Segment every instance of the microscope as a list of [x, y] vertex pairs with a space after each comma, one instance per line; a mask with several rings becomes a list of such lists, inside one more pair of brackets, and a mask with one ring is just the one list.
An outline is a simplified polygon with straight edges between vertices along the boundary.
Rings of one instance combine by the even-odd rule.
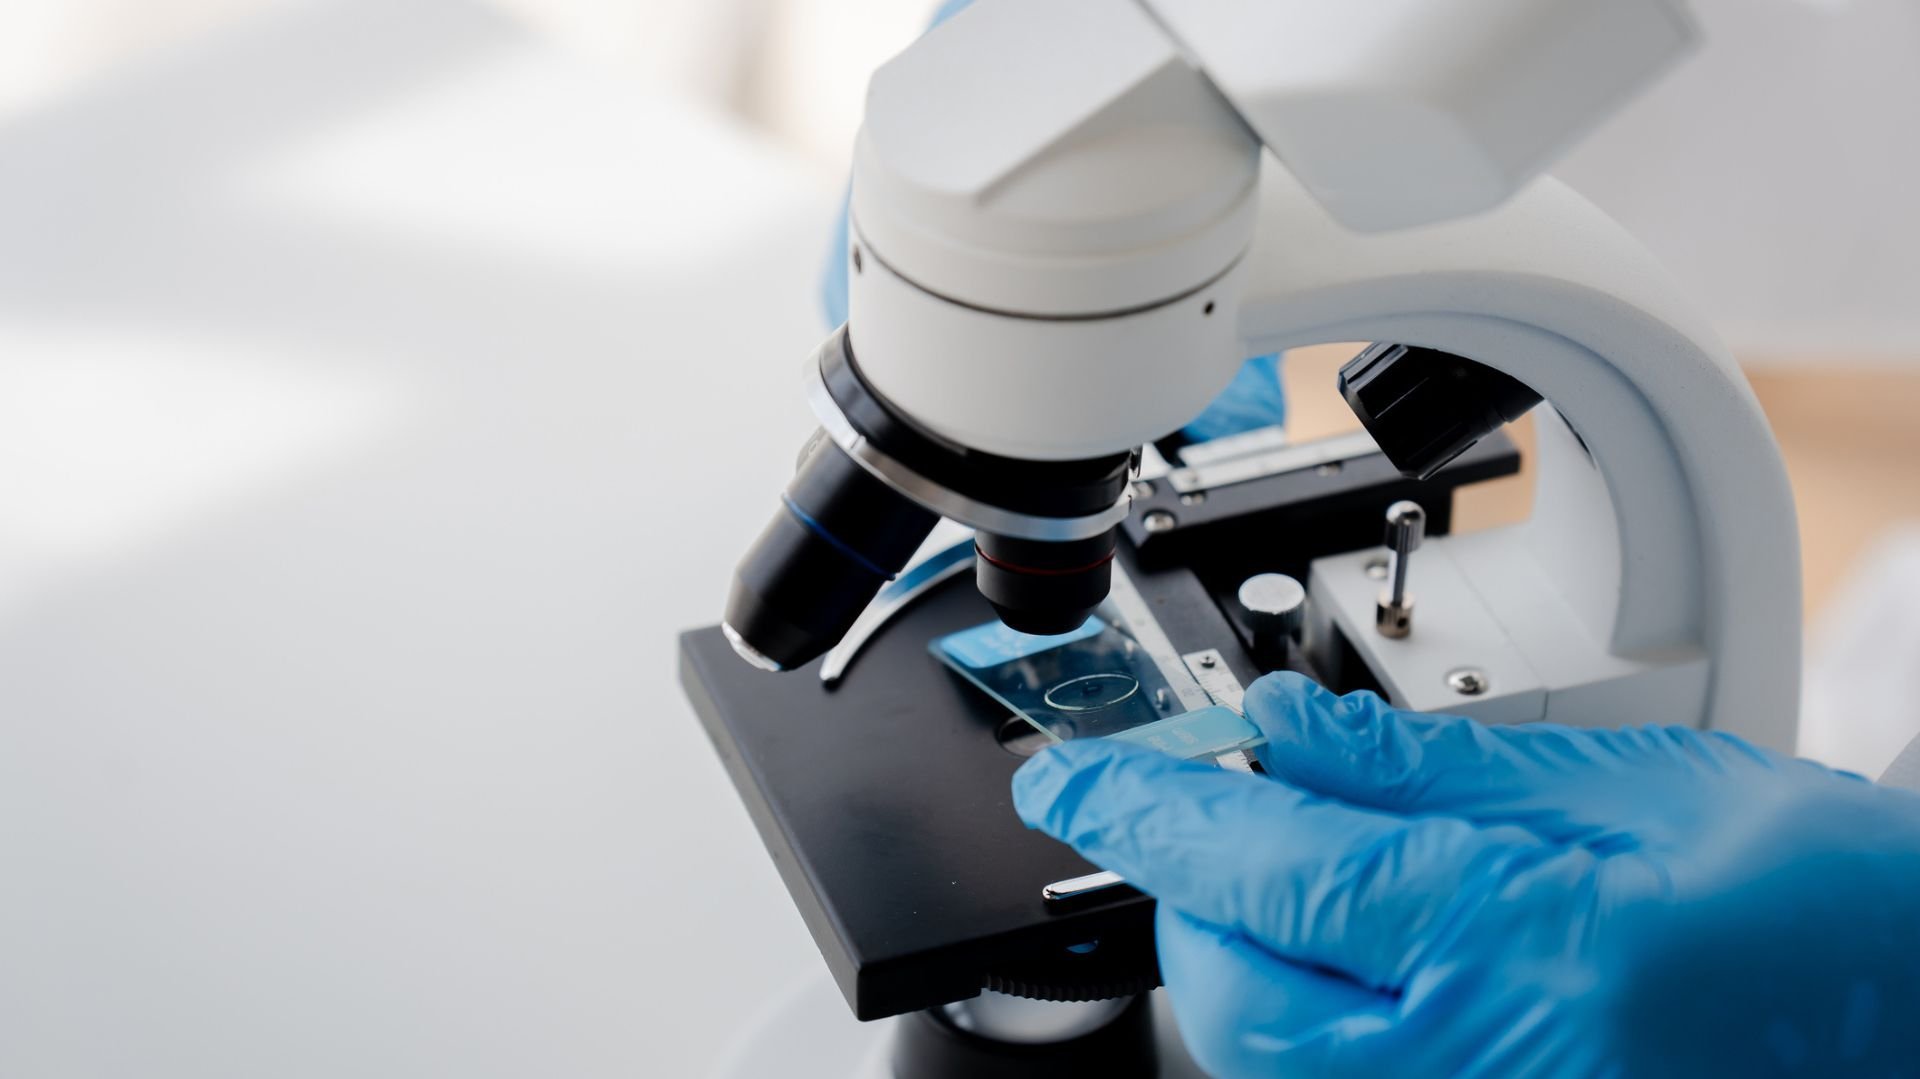
[[[1118, 635], [1133, 677], [1075, 686], [1149, 710], [1161, 747], [1247, 770], [1243, 721], [1221, 742], [1192, 718], [1235, 713], [1243, 687], [1269, 670], [1298, 670], [1337, 690], [1373, 689], [1403, 708], [1467, 715], [1488, 723], [1692, 723], [1791, 752], [1798, 704], [1799, 572], [1794, 507], [1777, 446], [1741, 373], [1660, 268], [1616, 223], [1541, 172], [1565, 148], [1688, 53], [1698, 36], [1681, 0], [980, 0], [876, 72], [853, 162], [848, 319], [805, 364], [802, 387], [820, 423], [772, 520], [740, 564], [722, 623], [681, 637], [681, 679], [854, 1016], [892, 1027], [858, 1067], [785, 1046], [791, 1074], [1176, 1076], [1188, 1067], [1150, 992], [1157, 986], [1151, 899], [1018, 822], [1007, 783], [1024, 755], [1099, 726], [1037, 723], [929, 647], [987, 623], [1008, 640], [1071, 648], [1095, 625]], [[1224, 389], [1245, 357], [1329, 342], [1373, 342], [1340, 371], [1339, 389], [1364, 431], [1307, 444], [1269, 430], [1184, 446], [1169, 438]], [[1454, 490], [1519, 468], [1503, 424], [1536, 413], [1532, 516], [1512, 527], [1454, 534]]]

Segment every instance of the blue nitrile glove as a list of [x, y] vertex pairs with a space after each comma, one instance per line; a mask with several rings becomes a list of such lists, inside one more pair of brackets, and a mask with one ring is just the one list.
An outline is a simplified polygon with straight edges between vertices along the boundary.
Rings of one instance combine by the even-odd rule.
[[[1279, 356], [1273, 355], [1251, 358], [1241, 367], [1232, 383], [1216, 398], [1209, 408], [1182, 430], [1189, 440], [1199, 442], [1285, 422], [1285, 400], [1278, 372]], [[843, 199], [825, 264], [821, 287], [822, 302], [829, 326], [838, 326], [846, 321], [848, 308], [848, 273], [847, 260], [849, 221], [847, 202]], [[935, 26], [967, 7], [972, 0], [946, 0], [938, 8], [929, 26]]]
[[1157, 897], [1160, 964], [1181, 1029], [1197, 1062], [1217, 1075], [1912, 1075], [1920, 1073], [1920, 796], [1757, 749], [1733, 736], [1663, 726], [1603, 731], [1544, 726], [1489, 728], [1464, 719], [1396, 713], [1371, 693], [1336, 697], [1297, 675], [1273, 674], [1253, 686], [1246, 711], [1267, 735], [1267, 777], [1230, 772], [1118, 743], [1088, 739], [1050, 748], [1020, 768], [1013, 785], [1020, 816]]

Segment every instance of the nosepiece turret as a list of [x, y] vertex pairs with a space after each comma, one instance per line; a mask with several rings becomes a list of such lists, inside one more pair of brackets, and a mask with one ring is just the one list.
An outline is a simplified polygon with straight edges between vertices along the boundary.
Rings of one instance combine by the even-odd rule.
[[766, 670], [789, 670], [805, 665], [836, 645], [883, 585], [901, 571], [943, 515], [975, 528], [977, 585], [1003, 621], [1014, 629], [1037, 634], [1061, 633], [1079, 627], [1107, 595], [1119, 524], [1128, 512], [1128, 487], [1135, 459], [1131, 452], [1071, 461], [1027, 461], [974, 451], [924, 431], [867, 385], [856, 367], [849, 332], [842, 326], [818, 351], [806, 377], [809, 399], [822, 426], [803, 449], [795, 476], [781, 497], [781, 506], [737, 567], [724, 621], [727, 637], [742, 658]]

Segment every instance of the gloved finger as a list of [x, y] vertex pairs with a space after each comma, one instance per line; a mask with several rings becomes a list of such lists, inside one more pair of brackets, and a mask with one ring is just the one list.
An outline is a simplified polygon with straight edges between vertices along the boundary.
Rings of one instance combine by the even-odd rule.
[[1349, 803], [1404, 814], [1444, 814], [1482, 823], [1513, 823], [1559, 843], [1593, 843], [1626, 831], [1654, 840], [1693, 817], [1685, 809], [1707, 795], [1719, 778], [1748, 769], [1774, 769], [1791, 764], [1730, 736], [1675, 727], [1588, 730], [1549, 725], [1489, 726], [1461, 717], [1400, 712], [1366, 691], [1338, 696], [1298, 674], [1285, 672], [1264, 677], [1248, 689], [1246, 713], [1268, 738], [1259, 756], [1268, 773], [1289, 784]]
[[1207, 409], [1184, 428], [1182, 432], [1191, 441], [1202, 442], [1284, 422], [1286, 414], [1284, 388], [1280, 380], [1278, 354], [1248, 359], [1238, 371], [1233, 381], [1209, 405]]
[[1014, 804], [1026, 823], [1068, 843], [1090, 860], [1193, 916], [1247, 934], [1285, 958], [1338, 970], [1371, 987], [1397, 988], [1445, 922], [1486, 901], [1515, 874], [1559, 852], [1520, 828], [1485, 829], [1442, 816], [1407, 819], [1315, 798], [1279, 782], [1173, 758], [1139, 746], [1092, 738], [1049, 748], [1023, 765], [1014, 778]]
[[1394, 1028], [1395, 1000], [1340, 977], [1283, 960], [1244, 936], [1193, 918], [1162, 902], [1157, 913], [1156, 930], [1161, 969], [1180, 1033], [1190, 1056], [1210, 1075], [1231, 1079], [1240, 1076], [1385, 1075], [1394, 1070], [1384, 1067], [1387, 1036]]

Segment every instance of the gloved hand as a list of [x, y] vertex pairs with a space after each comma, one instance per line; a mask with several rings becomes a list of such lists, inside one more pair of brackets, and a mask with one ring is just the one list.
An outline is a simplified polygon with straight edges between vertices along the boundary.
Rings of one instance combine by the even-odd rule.
[[[1243, 364], [1232, 383], [1206, 409], [1180, 432], [1190, 441], [1199, 442], [1285, 422], [1285, 399], [1279, 376], [1279, 355], [1252, 357]], [[849, 288], [847, 258], [849, 231], [849, 211], [843, 200], [821, 279], [821, 300], [829, 325], [838, 326], [847, 320]], [[933, 15], [929, 28], [936, 26], [968, 7], [972, 0], [943, 0]]]
[[1655, 725], [1607, 732], [1547, 726], [1489, 728], [1465, 719], [1397, 713], [1371, 693], [1337, 697], [1295, 674], [1264, 677], [1246, 695], [1247, 714], [1271, 739], [1261, 753], [1270, 777], [1234, 773], [1110, 741], [1076, 741], [1044, 751], [1017, 772], [1013, 795], [1022, 818], [1159, 898], [1158, 945], [1164, 979], [1189, 1050], [1214, 1075], [1910, 1075], [1920, 1071], [1920, 796], [1757, 749], [1733, 736]]

